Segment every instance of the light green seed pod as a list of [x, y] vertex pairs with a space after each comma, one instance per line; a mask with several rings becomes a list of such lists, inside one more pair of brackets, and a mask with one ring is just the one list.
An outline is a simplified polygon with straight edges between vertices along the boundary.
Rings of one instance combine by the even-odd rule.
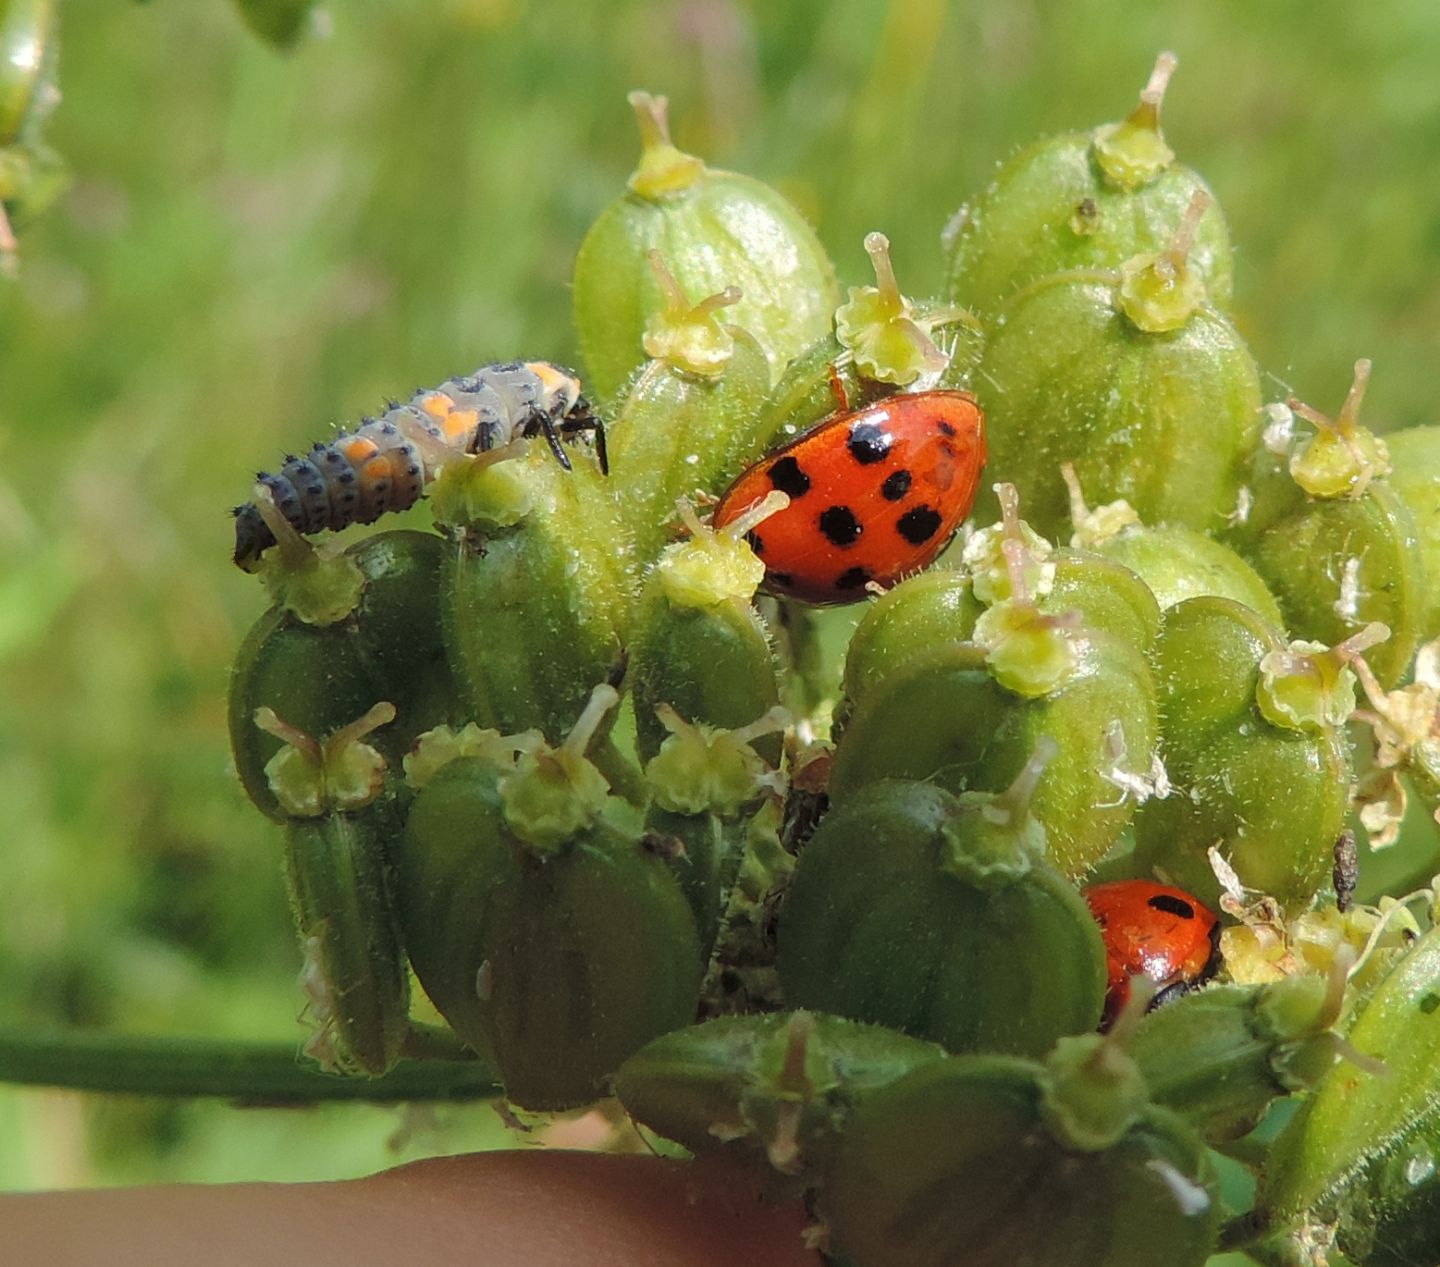
[[[1265, 441], [1252, 462], [1250, 508], [1228, 533], [1231, 543], [1247, 557], [1275, 595], [1290, 631], [1298, 637], [1337, 644], [1376, 620], [1388, 626], [1392, 637], [1370, 656], [1370, 664], [1384, 687], [1402, 680], [1422, 638], [1432, 601], [1427, 592], [1424, 552], [1410, 503], [1391, 480], [1393, 462], [1385, 442], [1358, 422], [1372, 363], [1361, 359], [1345, 403], [1334, 420], [1296, 399], [1269, 407]], [[1293, 426], [1297, 417], [1314, 424], [1315, 432], [1298, 437]]]
[[1397, 1267], [1440, 1260], [1440, 1167], [1440, 1110], [1440, 933], [1431, 929], [1390, 972], [1357, 1016], [1347, 1035], [1350, 1047], [1384, 1066], [1340, 1063], [1326, 1076], [1273, 1145], [1257, 1199], [1257, 1222], [1278, 1231], [1288, 1227], [1330, 1229], [1348, 1259], [1374, 1267]]
[[1204, 532], [1218, 531], [1235, 515], [1261, 428], [1259, 378], [1253, 359], [1232, 323], [1208, 301], [1203, 282], [1188, 257], [1202, 202], [1193, 204], [1168, 250], [1132, 258], [1117, 270], [1077, 270], [1049, 275], [1017, 292], [1006, 302], [989, 334], [975, 388], [987, 415], [991, 474], [1018, 487], [1028, 522], [1045, 536], [1058, 536], [1068, 517], [1068, 499], [1060, 468], [1069, 461], [1089, 495], [1106, 501], [1124, 498], [1146, 522], [1179, 524]]
[[437, 481], [436, 514], [465, 528], [447, 554], [441, 576], [439, 612], [450, 662], [470, 717], [481, 725], [512, 733], [535, 728], [557, 742], [584, 706], [595, 683], [610, 676], [621, 663], [621, 631], [631, 601], [630, 544], [599, 471], [584, 463], [566, 472], [538, 445], [515, 460], [447, 466]]
[[1355, 702], [1355, 678], [1345, 664], [1357, 648], [1345, 647], [1332, 652], [1312, 644], [1287, 644], [1283, 634], [1250, 609], [1225, 598], [1189, 599], [1168, 610], [1154, 659], [1163, 722], [1162, 759], [1175, 793], [1145, 802], [1136, 818], [1136, 861], [1214, 905], [1221, 895], [1208, 852], [1215, 846], [1247, 887], [1266, 893], [1292, 908], [1308, 903], [1330, 876], [1333, 843], [1345, 824], [1352, 777], [1344, 723]]
[[[702, 500], [719, 496], [735, 477], [763, 453], [774, 436], [776, 426], [765, 418], [763, 402], [769, 389], [769, 367], [762, 349], [750, 335], [737, 327], [722, 326], [710, 315], [708, 335], [724, 335], [723, 349], [716, 352], [713, 337], [700, 340], [712, 357], [707, 373], [696, 373], [692, 342], [678, 336], [663, 355], [649, 361], [627, 387], [607, 434], [611, 469], [607, 486], [634, 541], [639, 564], [649, 565], [675, 536], [677, 499]], [[694, 319], [698, 308], [675, 316], [676, 324]]]
[[1089, 870], [1114, 843], [1134, 813], [1135, 799], [1151, 777], [1158, 729], [1154, 687], [1143, 650], [1067, 614], [1056, 615], [1012, 596], [993, 605], [977, 620], [970, 639], [915, 653], [886, 673], [873, 658], [874, 636], [865, 638], [853, 680], [868, 682], [850, 714], [833, 763], [829, 792], [838, 805], [870, 783], [889, 778], [930, 780], [953, 791], [1002, 790], [1015, 779], [1044, 735], [1059, 743], [1059, 753], [1038, 789], [1034, 811], [1049, 836], [1050, 862], [1064, 874], [1076, 878]]
[[1162, 610], [1188, 598], [1210, 595], [1229, 598], [1248, 606], [1276, 626], [1284, 627], [1279, 606], [1259, 575], [1236, 551], [1190, 528], [1172, 524], [1146, 525], [1124, 500], [1088, 510], [1074, 468], [1067, 463], [1061, 468], [1071, 497], [1072, 545], [1096, 552], [1131, 569], [1147, 584]]
[[734, 285], [742, 293], [731, 318], [759, 341], [775, 378], [791, 359], [827, 332], [839, 295], [832, 266], [820, 242], [798, 211], [771, 187], [748, 176], [707, 168], [700, 159], [677, 150], [669, 140], [665, 100], [636, 92], [629, 98], [639, 121], [645, 149], [626, 193], [602, 212], [581, 245], [573, 274], [575, 322], [591, 388], [602, 400], [612, 400], [645, 357], [644, 338], [649, 321], [666, 307], [666, 299], [649, 266], [649, 252], [659, 250], [686, 296], [707, 296]]
[[[1125, 121], [1037, 142], [1003, 164], [986, 190], [959, 211], [946, 235], [950, 296], [992, 319], [1012, 294], [1048, 275], [1074, 269], [1112, 269], [1138, 253], [1161, 250], [1196, 192], [1209, 190], [1196, 173], [1178, 162], [1161, 135], [1159, 117], [1162, 97], [1176, 63], [1172, 54], [1162, 53], [1136, 110]], [[1197, 229], [1192, 262], [1215, 304], [1224, 307], [1230, 302], [1232, 257], [1228, 230], [1219, 207], [1212, 202]]]

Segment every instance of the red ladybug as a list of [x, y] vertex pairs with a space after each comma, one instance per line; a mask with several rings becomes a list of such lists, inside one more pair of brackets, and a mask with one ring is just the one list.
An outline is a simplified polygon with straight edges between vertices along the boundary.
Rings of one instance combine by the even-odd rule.
[[839, 411], [745, 471], [722, 496], [713, 516], [714, 527], [723, 527], [777, 488], [791, 498], [790, 504], [745, 535], [766, 568], [766, 588], [814, 604], [843, 604], [864, 598], [870, 584], [888, 587], [933, 562], [971, 509], [987, 454], [982, 410], [968, 392], [936, 391], [894, 395], [859, 409]]
[[1107, 992], [1103, 1025], [1108, 1028], [1128, 998], [1130, 976], [1146, 975], [1159, 987], [1152, 1007], [1206, 982], [1219, 966], [1218, 940], [1220, 928], [1217, 916], [1186, 891], [1146, 880], [1127, 880], [1095, 885], [1084, 890], [1084, 897], [1102, 931], [1107, 961]]

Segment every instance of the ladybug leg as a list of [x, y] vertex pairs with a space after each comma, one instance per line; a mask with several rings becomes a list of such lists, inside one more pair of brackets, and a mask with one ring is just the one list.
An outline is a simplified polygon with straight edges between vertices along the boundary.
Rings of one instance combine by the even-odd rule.
[[851, 407], [848, 392], [835, 364], [831, 363], [828, 369], [829, 384], [837, 405], [837, 412], [846, 413], [851, 412]]

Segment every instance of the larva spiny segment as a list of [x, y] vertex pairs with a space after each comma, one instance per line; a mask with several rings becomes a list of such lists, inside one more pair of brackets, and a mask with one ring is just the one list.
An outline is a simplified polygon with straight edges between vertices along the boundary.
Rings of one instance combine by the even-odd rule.
[[[435, 388], [419, 390], [405, 403], [392, 402], [379, 418], [366, 419], [352, 432], [343, 432], [327, 443], [317, 443], [305, 456], [287, 455], [279, 474], [259, 473], [256, 480], [270, 489], [277, 507], [298, 532], [308, 534], [372, 522], [387, 512], [404, 510], [415, 504], [444, 462], [455, 455], [487, 452], [518, 440], [543, 435], [556, 459], [568, 470], [571, 464], [559, 441], [587, 432], [595, 434], [597, 456], [602, 472], [607, 470], [603, 425], [582, 394], [579, 380], [572, 372], [547, 362], [509, 362], [482, 366], [471, 375], [450, 379]], [[236, 508], [235, 563], [244, 570], [253, 571], [262, 552], [274, 544], [274, 537], [252, 502]]]

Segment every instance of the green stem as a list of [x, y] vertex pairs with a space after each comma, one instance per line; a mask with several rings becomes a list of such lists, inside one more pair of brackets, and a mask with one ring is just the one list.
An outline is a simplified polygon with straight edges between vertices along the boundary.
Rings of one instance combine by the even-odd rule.
[[[402, 1060], [390, 1073], [378, 1078], [344, 1077], [324, 1073], [301, 1058], [296, 1044], [61, 1031], [39, 1032], [0, 1028], [0, 1081], [117, 1094], [221, 1097], [253, 1104], [284, 1105], [337, 1100], [396, 1101], [472, 1100], [498, 1097], [501, 1093], [495, 1073], [477, 1060]], [[432, 1047], [431, 1031], [425, 1030], [422, 1046]]]

